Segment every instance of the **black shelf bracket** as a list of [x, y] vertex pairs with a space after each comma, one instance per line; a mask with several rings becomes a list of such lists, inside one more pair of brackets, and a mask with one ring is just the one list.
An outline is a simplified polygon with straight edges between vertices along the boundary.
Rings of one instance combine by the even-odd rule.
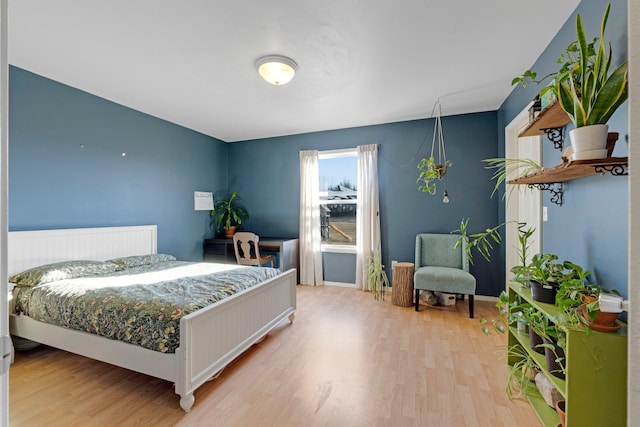
[[542, 128], [541, 130], [545, 133], [547, 137], [553, 144], [555, 149], [561, 150], [563, 149], [564, 133], [564, 127], [557, 127], [555, 128]]
[[594, 167], [595, 172], [603, 176], [607, 173], [611, 173], [611, 175], [616, 176], [627, 176], [629, 173], [627, 169], [627, 165], [598, 165]]
[[528, 187], [533, 189], [534, 188], [539, 190], [548, 191], [551, 193], [551, 197], [550, 201], [555, 204], [562, 206], [563, 204], [563, 187], [562, 183], [535, 183], [533, 184], [528, 184]]

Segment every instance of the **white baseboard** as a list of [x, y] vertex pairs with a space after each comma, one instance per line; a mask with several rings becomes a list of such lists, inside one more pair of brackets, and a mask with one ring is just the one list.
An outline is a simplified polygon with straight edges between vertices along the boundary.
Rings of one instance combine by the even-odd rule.
[[327, 281], [326, 281], [325, 280], [324, 285], [329, 286], [341, 287], [350, 288], [354, 288], [355, 290], [356, 286], [355, 283], [333, 282]]
[[[356, 284], [352, 283], [337, 282], [325, 281], [323, 285], [330, 286], [349, 288], [356, 288]], [[486, 301], [498, 303], [499, 298], [494, 296], [477, 295], [473, 296], [475, 301]], [[391, 288], [389, 288], [388, 292], [391, 292]]]
[[499, 300], [499, 298], [494, 296], [475, 295], [474, 298], [475, 301], [485, 301], [496, 302], [496, 304]]

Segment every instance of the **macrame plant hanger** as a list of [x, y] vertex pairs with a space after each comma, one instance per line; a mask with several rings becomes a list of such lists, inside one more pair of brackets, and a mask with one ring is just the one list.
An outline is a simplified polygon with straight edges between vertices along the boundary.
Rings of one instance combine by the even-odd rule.
[[445, 150], [444, 139], [441, 120], [442, 111], [441, 110], [441, 105], [438, 99], [432, 111], [432, 117], [435, 113], [435, 121], [433, 137], [432, 142], [431, 152], [431, 156], [435, 159], [434, 155], [434, 151], [436, 143], [436, 138], [438, 141], [438, 161], [436, 165], [440, 168], [441, 179], [445, 175], [447, 167], [446, 154]]
[[441, 180], [444, 180], [444, 184], [443, 203], [449, 203], [449, 197], [446, 188], [446, 179], [444, 179], [447, 171], [448, 165], [446, 157], [444, 138], [441, 119], [442, 111], [439, 98], [432, 110], [432, 117], [435, 113], [435, 120], [431, 151], [431, 157], [435, 159], [434, 155], [434, 151], [436, 144], [436, 138], [438, 142], [438, 160], [436, 164]]

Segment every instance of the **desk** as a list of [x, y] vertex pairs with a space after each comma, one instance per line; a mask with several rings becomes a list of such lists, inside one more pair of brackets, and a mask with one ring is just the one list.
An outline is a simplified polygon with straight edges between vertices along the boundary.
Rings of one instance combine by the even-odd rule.
[[[295, 238], [267, 237], [261, 237], [259, 241], [259, 247], [262, 255], [273, 253], [276, 257], [276, 267], [284, 272], [292, 268], [296, 268], [298, 272], [298, 284], [299, 282], [299, 252], [298, 245], [299, 240]], [[205, 239], [203, 243], [203, 261], [226, 263], [236, 263], [235, 253], [233, 246], [233, 239], [220, 238], [214, 239]]]

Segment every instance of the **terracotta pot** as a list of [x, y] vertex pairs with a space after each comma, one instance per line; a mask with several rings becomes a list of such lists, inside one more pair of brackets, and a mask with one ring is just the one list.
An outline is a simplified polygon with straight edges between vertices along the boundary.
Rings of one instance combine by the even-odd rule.
[[556, 410], [559, 416], [561, 423], [562, 427], [566, 427], [566, 415], [565, 410], [566, 402], [564, 401], [558, 401], [556, 404]]
[[225, 237], [228, 238], [232, 238], [236, 231], [237, 226], [232, 226], [228, 228], [226, 227], [224, 227]]
[[618, 313], [608, 313], [602, 312], [598, 310], [594, 319], [592, 320], [588, 313], [586, 304], [597, 301], [597, 297], [585, 296], [583, 300], [584, 303], [581, 307], [584, 317], [588, 324], [592, 324], [599, 325], [607, 327], [612, 327], [616, 325], [615, 321], [617, 320]]

